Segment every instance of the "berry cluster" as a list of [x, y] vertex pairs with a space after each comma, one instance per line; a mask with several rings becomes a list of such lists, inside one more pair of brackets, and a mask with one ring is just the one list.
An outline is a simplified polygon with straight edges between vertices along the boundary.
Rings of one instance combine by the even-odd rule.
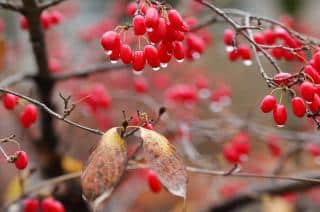
[[[101, 39], [101, 44], [112, 63], [116, 63], [120, 59], [125, 64], [131, 64], [134, 71], [134, 73], [140, 74], [147, 63], [153, 70], [157, 71], [161, 68], [166, 68], [168, 64], [173, 57], [179, 62], [183, 62], [184, 58], [197, 59], [204, 51], [206, 42], [209, 39], [204, 36], [200, 36], [195, 33], [190, 33], [186, 34], [190, 29], [190, 25], [194, 25], [194, 19], [189, 19], [189, 24], [185, 21], [177, 10], [172, 9], [168, 10], [164, 5], [154, 4], [148, 4], [145, 2], [141, 2], [138, 6], [134, 3], [130, 3], [128, 6], [128, 14], [134, 16], [132, 20], [132, 26], [134, 35], [138, 37], [139, 42], [138, 49], [133, 51], [130, 45], [126, 43], [126, 40], [122, 41], [120, 35], [117, 31], [108, 31], [104, 33]], [[141, 51], [140, 40], [142, 36], [147, 44]], [[130, 26], [117, 27], [118, 29], [123, 30], [125, 35], [127, 30], [131, 28]]]
[[[62, 18], [62, 14], [58, 11], [57, 10], [54, 10], [50, 11], [45, 11], [41, 13], [40, 19], [42, 27], [44, 30], [48, 30], [49, 28], [54, 26], [60, 23]], [[21, 16], [19, 21], [20, 27], [21, 29], [26, 30], [29, 28], [29, 24], [28, 21], [25, 16]]]
[[226, 50], [228, 53], [228, 57], [231, 62], [232, 60], [232, 62], [237, 60], [240, 59], [243, 61], [244, 65], [249, 66], [252, 64], [252, 59], [251, 61], [252, 56], [250, 48], [247, 44], [241, 44], [237, 45], [236, 38], [236, 33], [231, 29], [227, 29], [224, 31], [223, 38], [224, 43], [226, 46]]
[[[299, 118], [304, 117], [308, 109], [315, 114], [319, 112], [320, 106], [320, 90], [319, 84], [315, 84], [318, 82], [316, 77], [320, 76], [317, 70], [311, 65], [306, 65], [303, 72], [295, 76], [289, 73], [280, 73], [274, 76], [273, 81], [279, 87], [272, 91], [280, 90], [282, 92], [289, 91], [293, 98], [291, 99], [291, 103], [292, 111], [295, 116]], [[274, 96], [270, 94], [264, 97], [260, 105], [260, 109], [265, 113], [273, 112], [273, 116], [274, 120], [279, 127], [284, 126], [287, 120], [287, 111], [285, 105], [281, 104], [281, 97], [278, 105], [277, 100]], [[294, 91], [290, 87], [298, 83], [299, 84], [297, 88], [298, 88], [300, 96], [297, 96]]]
[[241, 162], [246, 160], [251, 148], [249, 135], [245, 132], [239, 132], [231, 138], [231, 140], [223, 146], [223, 155], [225, 159], [229, 162], [233, 164], [237, 164]]
[[78, 95], [82, 102], [88, 107], [91, 112], [95, 114], [97, 111], [109, 108], [111, 105], [112, 100], [109, 94], [103, 85], [99, 83], [97, 83], [88, 89], [80, 91], [80, 93]]
[[65, 209], [62, 203], [50, 197], [47, 197], [43, 199], [40, 207], [40, 203], [38, 199], [33, 198], [29, 198], [24, 201], [23, 206], [23, 211], [26, 212], [37, 212], [41, 210], [43, 212], [65, 212]]
[[[27, 104], [24, 108], [19, 117], [20, 122], [21, 124], [24, 128], [28, 128], [37, 121], [38, 116], [38, 112], [36, 107], [32, 104]], [[4, 107], [9, 110], [13, 110], [19, 102], [19, 97], [16, 96], [11, 94], [5, 94], [2, 99]]]

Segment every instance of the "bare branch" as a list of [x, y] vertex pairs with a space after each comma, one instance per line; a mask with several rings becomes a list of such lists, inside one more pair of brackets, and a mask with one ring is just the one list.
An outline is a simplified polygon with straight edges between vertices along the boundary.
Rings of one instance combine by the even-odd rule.
[[41, 10], [44, 10], [51, 7], [59, 4], [67, 0], [51, 0], [51, 1], [40, 4], [39, 7]]
[[119, 69], [124, 69], [129, 67], [129, 66], [122, 64], [117, 64], [103, 63], [105, 64], [95, 65], [86, 69], [73, 71], [71, 72], [59, 74], [53, 76], [53, 80], [58, 81], [66, 80], [74, 78], [82, 78], [87, 77], [90, 75], [95, 74], [102, 73]]
[[22, 6], [20, 6], [8, 3], [8, 1], [3, 2], [2, 0], [0, 3], [0, 7], [4, 9], [11, 10], [11, 11], [20, 12], [20, 14], [23, 10]]
[[12, 75], [10, 76], [0, 82], [0, 87], [8, 87], [16, 84], [25, 80], [33, 79], [34, 78], [34, 74], [28, 73], [18, 73], [14, 75]]
[[9, 93], [18, 96], [23, 99], [33, 104], [42, 109], [47, 113], [53, 117], [60, 120], [64, 121], [66, 123], [79, 128], [87, 131], [98, 135], [102, 135], [104, 133], [100, 131], [100, 130], [87, 127], [75, 122], [65, 118], [64, 115], [65, 114], [61, 115], [60, 114], [54, 111], [46, 105], [37, 100], [32, 98], [18, 93], [13, 91], [2, 88], [0, 88], [0, 92]]

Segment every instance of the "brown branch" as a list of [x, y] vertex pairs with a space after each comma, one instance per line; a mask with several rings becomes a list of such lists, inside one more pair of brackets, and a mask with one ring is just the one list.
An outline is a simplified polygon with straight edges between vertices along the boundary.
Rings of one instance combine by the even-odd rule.
[[1, 81], [0, 82], [0, 87], [3, 88], [11, 86], [24, 81], [25, 80], [35, 79], [34, 78], [35, 75], [31, 73], [18, 73], [14, 75], [12, 75]]
[[2, 88], [0, 88], [0, 92], [9, 93], [17, 96], [31, 103], [40, 108], [44, 111], [50, 116], [63, 121], [66, 123], [79, 128], [87, 131], [94, 134], [101, 135], [104, 133], [100, 131], [100, 130], [87, 127], [75, 122], [68, 119], [66, 119], [64, 114], [62, 115], [56, 112], [49, 107], [43, 103], [37, 100], [19, 93], [9, 90]]
[[39, 7], [41, 10], [44, 10], [48, 8], [59, 4], [67, 0], [51, 0], [51, 1], [40, 4]]
[[120, 64], [115, 64], [105, 63], [103, 64], [95, 65], [91, 67], [85, 69], [72, 71], [67, 73], [57, 74], [53, 76], [52, 77], [54, 81], [61, 81], [70, 79], [75, 78], [82, 78], [87, 77], [90, 75], [107, 72], [119, 69], [124, 69], [129, 67], [128, 65]]
[[20, 6], [8, 3], [7, 1], [3, 2], [0, 2], [0, 6], [1, 8], [17, 12], [21, 12], [19, 13], [23, 12], [23, 8]]
[[[244, 192], [240, 194], [233, 198], [227, 200], [219, 204], [212, 206], [208, 211], [217, 212], [223, 212], [234, 211], [239, 208], [249, 204], [260, 200], [260, 197], [266, 194], [275, 195], [279, 195], [284, 194], [290, 192], [295, 192], [307, 190], [315, 186], [319, 186], [319, 182], [310, 182], [294, 181], [296, 182], [291, 182], [271, 183], [273, 184], [268, 183], [263, 185], [259, 184], [250, 187]], [[301, 175], [304, 178], [320, 179], [320, 176], [319, 172], [312, 172]]]

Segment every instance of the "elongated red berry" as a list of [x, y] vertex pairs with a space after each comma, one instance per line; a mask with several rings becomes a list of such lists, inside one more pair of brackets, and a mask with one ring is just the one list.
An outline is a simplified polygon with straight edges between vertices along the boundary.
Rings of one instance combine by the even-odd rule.
[[303, 82], [300, 86], [300, 91], [301, 95], [303, 98], [304, 99], [308, 102], [312, 102], [314, 97], [315, 92], [315, 88], [313, 84], [310, 82], [304, 81], [306, 82]]
[[132, 61], [132, 51], [130, 46], [126, 44], [122, 44], [120, 48], [120, 57], [123, 63], [126, 64], [130, 64]]
[[282, 152], [282, 150], [279, 144], [279, 142], [278, 138], [272, 135], [269, 135], [267, 138], [267, 144], [270, 151], [273, 156], [277, 157], [281, 156]]
[[162, 187], [162, 185], [158, 178], [155, 174], [154, 172], [150, 171], [148, 173], [148, 182], [150, 190], [155, 193], [159, 193], [161, 191]]
[[24, 199], [23, 206], [23, 212], [38, 212], [39, 210], [39, 201], [38, 199], [29, 198], [25, 200]]
[[151, 130], [153, 130], [154, 129], [152, 124], [150, 123], [149, 123], [145, 125], [145, 128]]
[[5, 108], [9, 110], [13, 110], [17, 104], [19, 100], [19, 97], [12, 94], [5, 94], [3, 97], [3, 104]]
[[51, 21], [51, 16], [49, 12], [47, 11], [43, 11], [41, 14], [40, 18], [41, 24], [44, 30], [45, 28], [45, 30], [49, 29], [49, 26], [50, 28], [52, 22]]
[[18, 151], [14, 154], [16, 155], [16, 160], [14, 162], [17, 169], [21, 170], [26, 168], [28, 164], [28, 157], [26, 153], [27, 152], [22, 151]]
[[231, 62], [236, 61], [239, 57], [240, 56], [237, 50], [233, 50], [229, 52], [228, 53], [228, 57]]
[[168, 16], [170, 24], [177, 30], [180, 30], [183, 24], [183, 20], [179, 12], [176, 10], [171, 9], [168, 13]]
[[224, 44], [228, 46], [232, 46], [233, 45], [233, 41], [235, 37], [235, 33], [234, 31], [230, 29], [226, 29], [224, 32], [223, 36]]
[[46, 197], [48, 198], [43, 199], [41, 205], [42, 212], [65, 212], [65, 209], [63, 205], [58, 201], [50, 197]]
[[268, 29], [266, 29], [263, 34], [264, 35], [264, 39], [266, 44], [271, 45], [275, 43], [276, 37], [273, 31], [274, 30]]
[[145, 24], [147, 28], [147, 31], [152, 31], [153, 29], [154, 28], [158, 26], [159, 22], [159, 14], [157, 9], [153, 7], [149, 7], [146, 11], [145, 20]]
[[224, 144], [223, 151], [223, 155], [226, 160], [231, 163], [234, 164], [240, 163], [240, 152], [236, 151], [236, 150], [232, 145], [228, 144], [226, 144], [225, 146]]
[[57, 10], [53, 10], [50, 15], [50, 20], [51, 24], [55, 25], [60, 23], [62, 18], [62, 14], [58, 11]]
[[294, 97], [291, 102], [292, 110], [295, 116], [299, 117], [303, 117], [305, 115], [306, 111], [306, 106], [304, 100], [300, 97]]
[[245, 44], [242, 44], [238, 46], [238, 53], [243, 60], [250, 60], [251, 58], [251, 52], [249, 46]]
[[316, 157], [320, 156], [320, 148], [317, 144], [311, 143], [310, 142], [307, 146], [308, 153], [309, 152], [312, 156]]
[[292, 75], [289, 73], [283, 72], [285, 73], [280, 73], [275, 75], [273, 78], [275, 83], [281, 85], [287, 85], [291, 80]]
[[304, 68], [305, 73], [309, 76], [311, 77], [315, 84], [316, 82], [317, 84], [320, 83], [320, 76], [316, 69], [311, 65], [306, 65]]
[[320, 109], [320, 98], [318, 94], [316, 94], [315, 93], [314, 98], [310, 105], [309, 106], [310, 111], [314, 113], [318, 113]]
[[134, 81], [134, 87], [136, 92], [139, 93], [143, 93], [147, 92], [148, 88], [148, 84], [145, 78], [143, 77], [137, 77], [139, 78], [135, 78]]
[[154, 43], [158, 43], [165, 38], [164, 36], [166, 35], [167, 31], [167, 27], [166, 22], [164, 18], [160, 18], [159, 21], [158, 25], [154, 27], [152, 31], [147, 33], [148, 34], [148, 38], [150, 42]]
[[198, 36], [195, 34], [191, 33], [187, 35], [186, 41], [189, 49], [190, 49], [194, 52], [201, 54], [204, 52], [205, 44], [203, 40]]
[[128, 16], [134, 16], [134, 15], [136, 12], [137, 8], [137, 4], [134, 2], [132, 2], [128, 4], [127, 7], [126, 11]]
[[135, 35], [141, 35], [145, 34], [146, 30], [145, 20], [144, 16], [140, 15], [136, 15], [133, 19], [133, 27]]
[[145, 57], [144, 52], [139, 50], [140, 51], [135, 51], [133, 55], [132, 62], [132, 66], [135, 71], [140, 71], [144, 68], [146, 61]]
[[268, 95], [264, 97], [260, 105], [260, 110], [261, 108], [262, 112], [267, 113], [271, 112], [276, 106], [276, 99], [275, 97], [271, 95]]
[[278, 126], [282, 126], [286, 123], [287, 119], [287, 113], [286, 109], [284, 105], [277, 104], [273, 111], [273, 116], [274, 120]]
[[254, 33], [253, 37], [254, 41], [258, 44], [262, 44], [262, 45], [266, 43], [265, 38], [265, 36], [261, 33]]
[[158, 50], [155, 46], [148, 44], [150, 45], [146, 45], [144, 49], [144, 54], [148, 64], [155, 70], [158, 70], [160, 67], [160, 61], [159, 57]]
[[184, 46], [182, 42], [177, 41], [175, 42], [174, 43], [173, 54], [175, 58], [176, 58], [178, 62], [182, 62], [185, 57], [185, 50]]
[[38, 115], [37, 109], [34, 105], [30, 104], [28, 104], [24, 109], [20, 115], [20, 122], [24, 128], [29, 128], [32, 124], [36, 122]]
[[117, 32], [113, 31], [106, 31], [102, 36], [101, 40], [101, 44], [105, 51], [111, 51], [115, 48], [120, 48], [120, 36]]
[[240, 155], [248, 155], [251, 147], [250, 145], [250, 141], [249, 136], [247, 133], [243, 132], [240, 132], [234, 136], [231, 141], [231, 144], [236, 151], [240, 153]]

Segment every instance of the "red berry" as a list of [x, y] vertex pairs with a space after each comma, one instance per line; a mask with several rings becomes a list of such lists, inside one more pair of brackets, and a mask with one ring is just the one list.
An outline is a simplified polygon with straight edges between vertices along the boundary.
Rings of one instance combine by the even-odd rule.
[[133, 55], [132, 64], [133, 69], [136, 71], [140, 71], [144, 68], [146, 61], [145, 56], [143, 51], [135, 51]]
[[53, 11], [52, 11], [50, 15], [50, 19], [51, 23], [55, 25], [60, 23], [60, 22], [62, 18], [62, 16], [60, 12], [55, 10]]
[[264, 97], [260, 105], [260, 110], [261, 108], [262, 112], [267, 113], [271, 112], [276, 106], [276, 99], [275, 97], [271, 95], [268, 95]]
[[195, 34], [190, 34], [192, 33], [188, 34], [187, 39], [186, 37], [186, 42], [189, 49], [193, 51], [191, 52], [195, 52], [201, 54], [204, 52], [205, 44], [203, 40], [198, 36]]
[[239, 54], [237, 50], [233, 50], [233, 51], [228, 52], [228, 57], [230, 61], [235, 61], [239, 58]]
[[133, 27], [135, 35], [141, 35], [145, 34], [146, 31], [145, 20], [144, 16], [140, 15], [136, 15], [133, 19]]
[[153, 125], [150, 123], [149, 123], [146, 125], [145, 126], [146, 129], [153, 130]]
[[161, 63], [166, 64], [171, 60], [172, 54], [172, 50], [173, 46], [171, 44], [173, 43], [163, 42], [164, 41], [160, 42], [158, 46], [158, 50], [159, 58]]
[[5, 94], [3, 97], [3, 104], [5, 108], [9, 110], [13, 110], [17, 104], [19, 100], [19, 97], [12, 94]]
[[112, 52], [109, 56], [109, 58], [111, 62], [111, 63], [115, 63], [119, 60], [120, 56], [120, 48], [122, 47], [118, 46], [120, 47], [115, 47], [112, 51]]
[[147, 92], [148, 88], [148, 85], [146, 79], [143, 77], [138, 77], [140, 78], [135, 78], [134, 81], [134, 87], [137, 93], [143, 93]]
[[137, 4], [134, 2], [132, 2], [128, 4], [127, 7], [127, 15], [130, 16], [134, 16], [135, 13], [137, 8]]
[[293, 113], [298, 117], [303, 117], [305, 115], [306, 111], [306, 106], [304, 100], [300, 97], [294, 97], [291, 102], [292, 108]]
[[34, 105], [30, 104], [28, 104], [24, 109], [20, 115], [20, 123], [21, 123], [23, 127], [28, 128], [37, 120], [38, 114], [37, 109]]
[[320, 148], [317, 144], [311, 143], [310, 142], [307, 146], [308, 153], [309, 152], [312, 156], [316, 157], [320, 156]]
[[168, 18], [170, 23], [176, 30], [180, 30], [184, 23], [182, 22], [184, 22], [180, 14], [177, 10], [171, 9], [168, 13]]
[[48, 30], [51, 25], [51, 16], [48, 11], [44, 11], [44, 13], [43, 11], [40, 17], [41, 21], [41, 26], [42, 24], [43, 29]]
[[263, 34], [261, 33], [255, 33], [253, 36], [254, 41], [258, 44], [265, 44], [266, 40], [265, 42], [265, 38]]
[[44, 199], [43, 198], [41, 205], [42, 212], [64, 212], [65, 210], [64, 206], [58, 201], [53, 199], [53, 198], [48, 197]]
[[[116, 48], [120, 48], [121, 41], [120, 40], [120, 36], [117, 32], [113, 31], [106, 31], [102, 36], [101, 40], [101, 44], [106, 52], [111, 51]], [[111, 54], [110, 52], [109, 56]]]
[[320, 98], [318, 94], [316, 94], [315, 93], [314, 98], [312, 102], [309, 106], [310, 111], [314, 113], [318, 113], [320, 108]]
[[153, 43], [157, 43], [164, 39], [165, 34], [166, 36], [167, 31], [167, 27], [166, 22], [164, 18], [160, 18], [159, 21], [158, 25], [154, 27], [152, 31], [150, 32], [148, 32], [148, 39]]
[[317, 52], [317, 53], [313, 55], [314, 63], [316, 67], [320, 67], [320, 52]]
[[271, 49], [271, 53], [275, 59], [279, 60], [284, 56], [284, 52], [285, 50], [279, 47], [275, 48], [273, 48]]
[[158, 50], [155, 46], [148, 44], [150, 45], [146, 45], [144, 49], [144, 53], [146, 60], [151, 67], [155, 70], [159, 70], [160, 68], [160, 61], [159, 57]]
[[155, 193], [159, 193], [161, 191], [162, 187], [162, 185], [158, 178], [155, 174], [154, 172], [150, 171], [148, 173], [148, 182], [150, 190]]
[[122, 44], [120, 48], [120, 57], [123, 63], [126, 64], [130, 64], [132, 60], [132, 51], [130, 46], [126, 44]]
[[151, 31], [156, 27], [158, 26], [159, 22], [159, 14], [157, 9], [153, 7], [149, 7], [146, 11], [145, 20], [145, 24], [147, 28], [147, 31]]
[[320, 84], [320, 76], [316, 69], [311, 65], [306, 65], [304, 68], [305, 73], [312, 78], [313, 81], [318, 84], [319, 82]]
[[248, 154], [250, 150], [250, 140], [248, 134], [244, 132], [240, 132], [233, 137], [231, 141], [231, 144], [236, 151], [241, 155], [248, 155]]
[[185, 50], [182, 42], [176, 41], [175, 43], [174, 41], [174, 45], [173, 52], [174, 56], [177, 60], [178, 62], [182, 62], [185, 56]]
[[280, 74], [276, 74], [273, 78], [275, 83], [279, 85], [286, 85], [290, 82], [292, 75], [289, 73], [278, 73]]
[[302, 97], [308, 102], [312, 102], [314, 98], [315, 90], [315, 88], [313, 84], [307, 81], [303, 82], [300, 86], [300, 92]]
[[250, 60], [251, 58], [251, 52], [249, 46], [244, 44], [242, 44], [238, 46], [238, 53], [243, 60]]
[[269, 136], [268, 136], [267, 140], [267, 144], [270, 151], [273, 156], [277, 157], [281, 156], [282, 152], [282, 150], [279, 144], [279, 141], [277, 137], [271, 135]]
[[232, 145], [228, 144], [226, 145], [224, 145], [223, 150], [223, 155], [225, 159], [229, 162], [233, 164], [236, 164], [240, 162], [240, 153], [237, 151], [236, 150]]
[[39, 210], [39, 201], [36, 199], [31, 198], [24, 200], [23, 205], [23, 212], [38, 212]]
[[265, 43], [268, 45], [271, 45], [275, 43], [276, 38], [274, 33], [273, 30], [269, 29], [266, 29], [263, 34], [264, 36]]
[[273, 111], [273, 116], [274, 120], [278, 126], [282, 126], [286, 123], [287, 117], [287, 113], [286, 109], [284, 105], [277, 104]]
[[224, 32], [223, 36], [224, 44], [228, 46], [232, 46], [233, 45], [233, 41], [235, 37], [235, 33], [234, 31], [230, 29], [226, 29]]
[[22, 16], [19, 21], [20, 27], [20, 28], [24, 30], [28, 29], [29, 26], [28, 21], [25, 16]]
[[21, 170], [26, 168], [28, 164], [28, 157], [26, 153], [27, 152], [22, 151], [18, 151], [14, 154], [16, 155], [16, 160], [14, 162], [17, 169]]

